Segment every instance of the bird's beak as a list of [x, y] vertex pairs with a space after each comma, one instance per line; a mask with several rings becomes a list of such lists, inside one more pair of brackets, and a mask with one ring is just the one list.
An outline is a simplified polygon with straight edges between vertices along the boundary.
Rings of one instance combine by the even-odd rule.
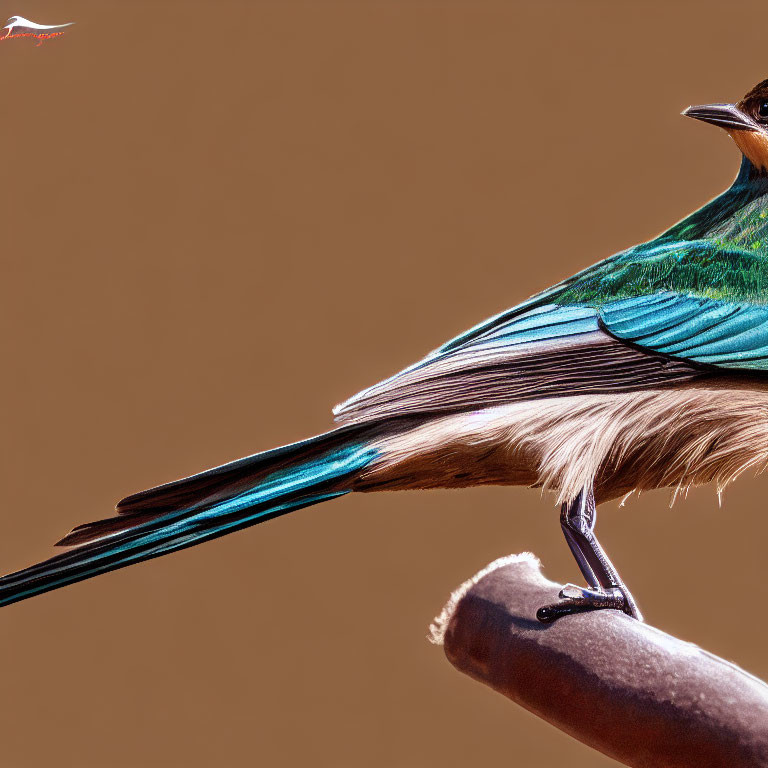
[[741, 130], [758, 131], [760, 126], [734, 104], [710, 104], [708, 105], [691, 106], [684, 110], [681, 114], [721, 127], [728, 131]]

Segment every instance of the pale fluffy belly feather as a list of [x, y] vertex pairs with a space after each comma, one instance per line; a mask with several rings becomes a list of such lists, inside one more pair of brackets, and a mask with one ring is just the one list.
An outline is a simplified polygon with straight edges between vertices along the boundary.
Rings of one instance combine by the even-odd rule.
[[711, 380], [676, 388], [529, 400], [483, 410], [439, 417], [396, 436], [380, 438], [381, 460], [370, 468], [355, 486], [356, 490], [457, 487], [481, 484], [537, 485], [556, 492], [559, 502], [573, 498], [581, 488], [593, 482], [600, 502], [636, 491], [664, 487], [680, 488], [714, 482], [719, 492], [745, 469], [762, 470], [768, 462], [768, 387], [754, 382]]

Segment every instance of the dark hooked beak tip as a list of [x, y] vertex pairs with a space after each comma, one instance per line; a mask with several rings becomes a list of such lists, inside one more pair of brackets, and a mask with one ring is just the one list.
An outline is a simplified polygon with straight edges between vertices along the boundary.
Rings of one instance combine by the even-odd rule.
[[760, 126], [734, 104], [710, 104], [708, 105], [690, 106], [682, 112], [683, 115], [716, 125], [726, 130], [747, 130], [754, 131], [759, 130]]

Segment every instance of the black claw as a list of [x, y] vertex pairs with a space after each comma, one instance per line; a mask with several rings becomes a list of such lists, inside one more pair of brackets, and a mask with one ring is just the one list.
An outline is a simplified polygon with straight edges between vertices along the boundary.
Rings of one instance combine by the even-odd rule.
[[566, 616], [598, 610], [605, 609], [621, 610], [621, 606], [589, 603], [581, 601], [563, 600], [563, 601], [545, 606], [539, 609], [536, 615], [538, 620], [543, 623], [552, 623], [558, 619]]
[[556, 611], [556, 606], [543, 606], [537, 610], [536, 617], [540, 622], [545, 623], [550, 623], [554, 621], [558, 617]]
[[536, 614], [537, 619], [543, 623], [551, 623], [560, 618], [567, 615], [581, 612], [585, 609], [580, 609], [576, 606], [570, 605], [563, 603], [555, 603], [539, 608]]

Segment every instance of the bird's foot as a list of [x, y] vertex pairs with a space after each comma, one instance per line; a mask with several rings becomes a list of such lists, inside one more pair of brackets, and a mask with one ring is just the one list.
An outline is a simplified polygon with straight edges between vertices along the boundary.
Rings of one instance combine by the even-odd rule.
[[625, 586], [613, 587], [603, 590], [586, 588], [567, 583], [559, 593], [561, 600], [555, 603], [544, 606], [537, 611], [537, 619], [544, 623], [550, 623], [563, 616], [595, 610], [608, 609], [620, 610], [632, 617], [642, 621], [642, 616], [633, 597]]

